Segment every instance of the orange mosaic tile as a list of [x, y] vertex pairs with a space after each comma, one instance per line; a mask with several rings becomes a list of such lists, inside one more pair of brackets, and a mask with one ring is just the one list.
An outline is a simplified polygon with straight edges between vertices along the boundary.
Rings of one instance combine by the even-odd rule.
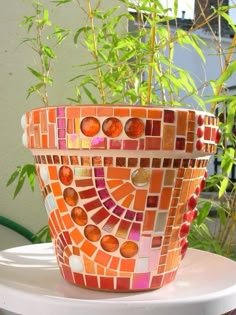
[[103, 116], [108, 117], [113, 116], [113, 108], [109, 107], [98, 107], [97, 110], [97, 115], [99, 116]]
[[131, 169], [122, 168], [116, 167], [118, 168], [112, 167], [108, 167], [107, 172], [107, 178], [110, 179], [108, 178], [115, 179], [121, 179], [126, 180], [130, 178], [131, 171], [129, 170]]
[[148, 118], [154, 118], [158, 119], [157, 118], [161, 119], [162, 117], [162, 115], [163, 111], [158, 109], [159, 108], [154, 108], [156, 109], [148, 109]]
[[134, 194], [130, 194], [123, 200], [121, 205], [126, 208], [129, 208], [134, 198]]
[[133, 259], [121, 259], [120, 264], [120, 269], [122, 273], [122, 271], [125, 272], [133, 272], [134, 270], [135, 264], [135, 260]]
[[143, 211], [145, 209], [147, 193], [147, 190], [139, 189], [140, 190], [136, 190], [134, 199], [133, 208], [134, 210], [141, 211], [139, 210]]
[[85, 272], [89, 274], [95, 274], [95, 266], [94, 261], [90, 259], [85, 255], [81, 256], [83, 257], [84, 266], [85, 268]]
[[64, 198], [60, 198], [56, 200], [57, 205], [59, 210], [61, 211], [59, 212], [67, 212], [67, 207], [65, 203]]
[[48, 112], [49, 123], [55, 123], [56, 121], [56, 110], [54, 109], [49, 109]]
[[171, 187], [163, 187], [161, 193], [160, 198], [160, 202], [159, 207], [164, 210], [169, 208], [171, 200], [172, 193], [173, 191]]
[[115, 107], [114, 110], [114, 116], [117, 117], [126, 117], [128, 116], [129, 118], [130, 114], [130, 110], [129, 108]]
[[118, 188], [112, 192], [112, 195], [116, 201], [120, 201], [118, 200], [122, 199], [131, 193], [135, 190], [135, 188], [131, 183], [127, 182], [128, 183], [125, 183]]
[[74, 119], [76, 117], [80, 117], [80, 108], [76, 107], [68, 107], [66, 110], [67, 114], [67, 117], [70, 119]]
[[181, 135], [185, 136], [186, 134], [187, 127], [186, 124], [188, 114], [187, 110], [186, 112], [184, 111], [180, 111], [179, 113], [178, 111], [177, 126], [177, 135]]
[[145, 108], [131, 108], [131, 116], [135, 117], [139, 117], [144, 118], [146, 117], [147, 110], [146, 112]]
[[83, 241], [84, 239], [84, 237], [76, 227], [75, 229], [74, 229], [71, 231], [70, 232], [71, 237], [76, 245], [77, 245]]
[[115, 256], [114, 255], [111, 259], [110, 263], [109, 264], [109, 268], [116, 270], [118, 269], [120, 261], [120, 258], [119, 258]]
[[146, 211], [145, 213], [143, 225], [143, 231], [152, 231], [154, 228], [155, 221], [156, 215], [156, 211]]
[[100, 250], [98, 250], [94, 259], [95, 262], [105, 267], [107, 267], [109, 263], [109, 262], [111, 259], [111, 255]]
[[91, 256], [95, 253], [97, 249], [95, 245], [90, 242], [86, 240], [85, 240], [81, 246], [80, 248], [82, 252], [84, 252], [87, 256]]
[[56, 166], [50, 166], [48, 167], [49, 175], [51, 180], [58, 180], [58, 171]]
[[162, 149], [170, 151], [174, 149], [175, 143], [175, 126], [165, 125], [163, 128], [162, 146]]

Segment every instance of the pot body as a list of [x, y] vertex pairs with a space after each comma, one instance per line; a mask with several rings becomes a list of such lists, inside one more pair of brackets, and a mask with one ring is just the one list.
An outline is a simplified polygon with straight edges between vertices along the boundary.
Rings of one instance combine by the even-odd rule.
[[27, 113], [22, 120], [24, 131], [23, 142], [32, 152], [35, 160], [37, 173], [49, 220], [49, 225], [61, 274], [66, 280], [82, 287], [99, 290], [120, 291], [135, 291], [157, 289], [174, 280], [179, 265], [186, 252], [188, 244], [187, 237], [191, 223], [197, 214], [196, 205], [197, 199], [204, 185], [209, 157], [214, 152], [219, 135], [217, 120], [213, 115], [190, 109], [181, 109], [161, 107], [145, 107], [118, 105], [109, 106], [81, 105], [40, 108]]

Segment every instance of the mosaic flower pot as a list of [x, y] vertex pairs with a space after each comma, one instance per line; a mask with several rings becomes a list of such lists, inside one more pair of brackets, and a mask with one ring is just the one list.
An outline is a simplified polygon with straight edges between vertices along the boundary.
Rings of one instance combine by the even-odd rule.
[[79, 286], [98, 290], [121, 291], [135, 291], [157, 289], [174, 280], [179, 265], [187, 250], [187, 237], [191, 221], [195, 218], [197, 212], [196, 207], [197, 198], [204, 185], [206, 174], [206, 167], [210, 156], [214, 151], [220, 136], [217, 125], [217, 120], [213, 115], [190, 109], [181, 109], [158, 107], [83, 105], [85, 106], [67, 106], [40, 108], [27, 113], [22, 120], [24, 130], [23, 143], [31, 150], [35, 160], [37, 173], [49, 220], [49, 225], [61, 274], [66, 280]]

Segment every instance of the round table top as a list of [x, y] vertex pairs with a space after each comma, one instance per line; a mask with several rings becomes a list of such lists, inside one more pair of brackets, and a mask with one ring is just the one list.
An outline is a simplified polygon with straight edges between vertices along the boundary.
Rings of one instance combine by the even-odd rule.
[[131, 310], [136, 315], [149, 315], [153, 314], [170, 315], [186, 314], [197, 315], [220, 315], [236, 308], [236, 263], [224, 257], [193, 249], [189, 249], [186, 256], [182, 262], [174, 282], [158, 290], [133, 293], [118, 293], [94, 291], [78, 287], [67, 282], [61, 277], [51, 243], [47, 243], [13, 248], [0, 252], [0, 308], [21, 314], [48, 315], [56, 314], [61, 315], [73, 314], [90, 315], [130, 315]]

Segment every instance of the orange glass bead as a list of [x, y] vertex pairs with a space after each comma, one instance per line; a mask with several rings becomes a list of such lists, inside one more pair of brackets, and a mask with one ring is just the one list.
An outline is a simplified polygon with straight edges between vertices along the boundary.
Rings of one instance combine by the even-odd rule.
[[85, 210], [84, 210], [80, 207], [76, 207], [72, 209], [71, 216], [74, 222], [79, 225], [82, 226], [86, 225], [88, 220], [87, 214], [86, 214]]
[[101, 232], [100, 230], [97, 226], [93, 225], [87, 225], [85, 228], [84, 233], [87, 239], [93, 242], [94, 242], [98, 241], [101, 237]]
[[65, 189], [63, 193], [64, 200], [65, 200], [67, 204], [71, 206], [75, 206], [77, 204], [78, 200], [78, 195], [76, 191], [73, 188], [69, 187]]
[[101, 245], [104, 250], [108, 252], [113, 252], [117, 250], [119, 246], [119, 242], [118, 242], [117, 238], [113, 237], [115, 236], [109, 235], [105, 235], [101, 240]]
[[65, 166], [62, 166], [59, 170], [59, 178], [62, 183], [67, 186], [68, 186], [72, 183], [73, 179], [73, 172], [70, 167], [63, 165]]
[[142, 135], [144, 131], [144, 124], [142, 120], [138, 118], [131, 118], [126, 122], [125, 127], [125, 132], [127, 136], [134, 139], [134, 138], [138, 138], [138, 137], [142, 136]]
[[131, 241], [127, 241], [123, 243], [120, 249], [120, 252], [122, 256], [126, 258], [130, 258], [136, 255], [138, 251], [138, 245], [134, 242]]
[[107, 118], [103, 123], [102, 128], [105, 135], [112, 138], [118, 137], [121, 134], [122, 130], [122, 124], [120, 120], [114, 117], [109, 117], [111, 118]]
[[84, 135], [90, 137], [95, 136], [100, 130], [100, 124], [98, 120], [94, 117], [87, 117], [83, 119], [81, 123], [81, 130]]

